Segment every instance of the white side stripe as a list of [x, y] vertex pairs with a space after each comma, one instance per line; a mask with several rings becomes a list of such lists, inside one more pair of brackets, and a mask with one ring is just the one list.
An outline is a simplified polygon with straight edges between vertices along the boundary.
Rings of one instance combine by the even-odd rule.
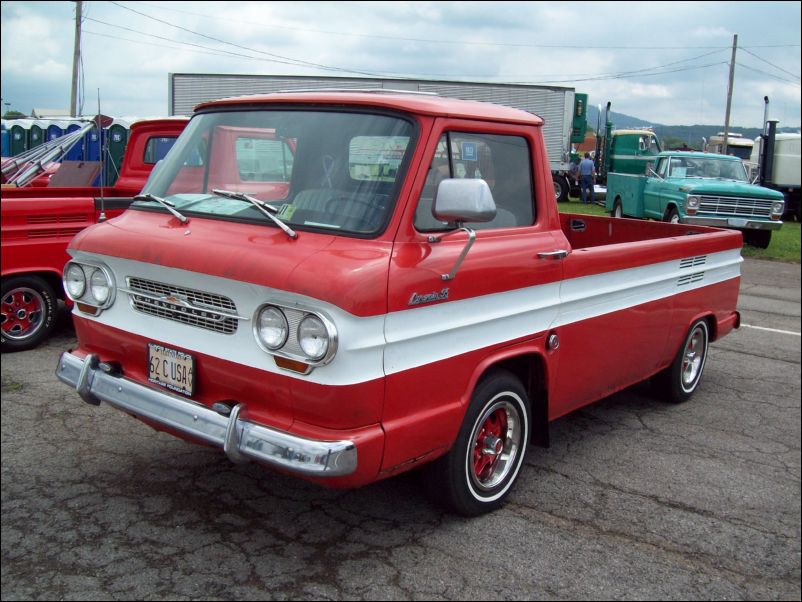
[[619, 311], [739, 277], [741, 259], [739, 249], [708, 255], [703, 278], [680, 285], [680, 279], [688, 274], [679, 260], [567, 280], [560, 284], [547, 284], [475, 298], [391, 313], [387, 317], [385, 328], [387, 344], [385, 351], [385, 369], [388, 374], [396, 373], [564, 325]]
[[[114, 305], [96, 318], [88, 317], [75, 310], [76, 315], [114, 327], [152, 341], [290, 377], [328, 385], [350, 385], [372, 380], [508, 341], [532, 335], [556, 327], [623, 310], [739, 277], [741, 259], [739, 249], [708, 255], [704, 267], [677, 260], [514, 290], [473, 298], [414, 308], [379, 316], [357, 317], [329, 303], [263, 286], [141, 262], [77, 253], [75, 260], [101, 260], [112, 270], [120, 287], [128, 275], [201, 291], [224, 294], [235, 302], [238, 315], [252, 317], [261, 304], [271, 302], [291, 307], [299, 305], [325, 312], [336, 325], [339, 337], [338, 354], [330, 364], [315, 369], [306, 377], [279, 369], [272, 358], [257, 346], [252, 330], [252, 320], [241, 322], [235, 334], [227, 335], [136, 312], [131, 306], [127, 294], [119, 291]], [[694, 279], [686, 279], [692, 268]]]

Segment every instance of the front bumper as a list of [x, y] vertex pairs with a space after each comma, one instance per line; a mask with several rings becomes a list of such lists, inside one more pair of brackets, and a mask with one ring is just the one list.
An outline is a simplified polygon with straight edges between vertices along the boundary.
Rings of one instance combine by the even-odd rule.
[[766, 230], [777, 230], [781, 228], [784, 222], [780, 221], [774, 221], [756, 220], [747, 218], [725, 217], [695, 216], [686, 216], [681, 219], [681, 223], [688, 224], [724, 228]]
[[254, 460], [304, 476], [317, 477], [338, 477], [353, 474], [357, 468], [357, 448], [353, 441], [323, 441], [305, 438], [243, 420], [239, 416], [245, 405], [235, 405], [227, 415], [180, 397], [148, 387], [116, 374], [111, 366], [101, 363], [96, 355], [90, 353], [84, 360], [70, 352], [64, 352], [59, 361], [55, 375], [66, 384], [75, 387], [82, 399], [93, 406], [103, 401], [118, 409], [222, 449], [234, 463]]

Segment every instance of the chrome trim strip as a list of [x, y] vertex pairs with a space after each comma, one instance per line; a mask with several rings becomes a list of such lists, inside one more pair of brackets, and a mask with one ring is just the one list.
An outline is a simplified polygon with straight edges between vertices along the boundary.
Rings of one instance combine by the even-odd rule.
[[686, 224], [726, 228], [750, 229], [771, 230], [778, 230], [783, 226], [783, 221], [766, 221], [754, 220], [743, 218], [727, 218], [687, 216], [681, 219], [682, 223]]
[[304, 438], [240, 419], [239, 415], [245, 404], [236, 405], [228, 417], [195, 402], [145, 386], [129, 379], [105, 372], [99, 368], [98, 357], [92, 353], [84, 360], [69, 352], [63, 352], [55, 374], [62, 382], [79, 390], [81, 397], [88, 403], [104, 401], [117, 409], [146, 419], [223, 449], [233, 461], [252, 459], [302, 475], [318, 477], [331, 477], [349, 475], [357, 469], [357, 447], [351, 440], [321, 441]]

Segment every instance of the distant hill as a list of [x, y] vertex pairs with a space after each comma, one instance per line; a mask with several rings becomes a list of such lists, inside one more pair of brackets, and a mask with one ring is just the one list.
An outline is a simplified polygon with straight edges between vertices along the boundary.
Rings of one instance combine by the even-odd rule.
[[[654, 123], [628, 115], [611, 111], [611, 120], [618, 129], [628, 128], [651, 127], [661, 140], [667, 141], [669, 146], [674, 146], [672, 142], [679, 141], [693, 148], [702, 149], [702, 137], [707, 139], [723, 131], [723, 125], [669, 125]], [[761, 134], [762, 130], [758, 128], [747, 128], [733, 127], [729, 129], [733, 133], [741, 134], [744, 138], [753, 139]], [[597, 120], [598, 111], [597, 107], [590, 105], [588, 109], [588, 120], [589, 128], [595, 131]], [[799, 132], [799, 128], [780, 127], [777, 132]]]

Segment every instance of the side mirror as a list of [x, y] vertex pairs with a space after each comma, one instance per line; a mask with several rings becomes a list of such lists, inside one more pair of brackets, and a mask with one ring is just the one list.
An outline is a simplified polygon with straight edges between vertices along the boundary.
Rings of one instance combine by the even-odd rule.
[[496, 217], [496, 206], [488, 184], [483, 179], [445, 179], [439, 184], [432, 212], [435, 218], [442, 221], [460, 224], [467, 222], [490, 222]]

